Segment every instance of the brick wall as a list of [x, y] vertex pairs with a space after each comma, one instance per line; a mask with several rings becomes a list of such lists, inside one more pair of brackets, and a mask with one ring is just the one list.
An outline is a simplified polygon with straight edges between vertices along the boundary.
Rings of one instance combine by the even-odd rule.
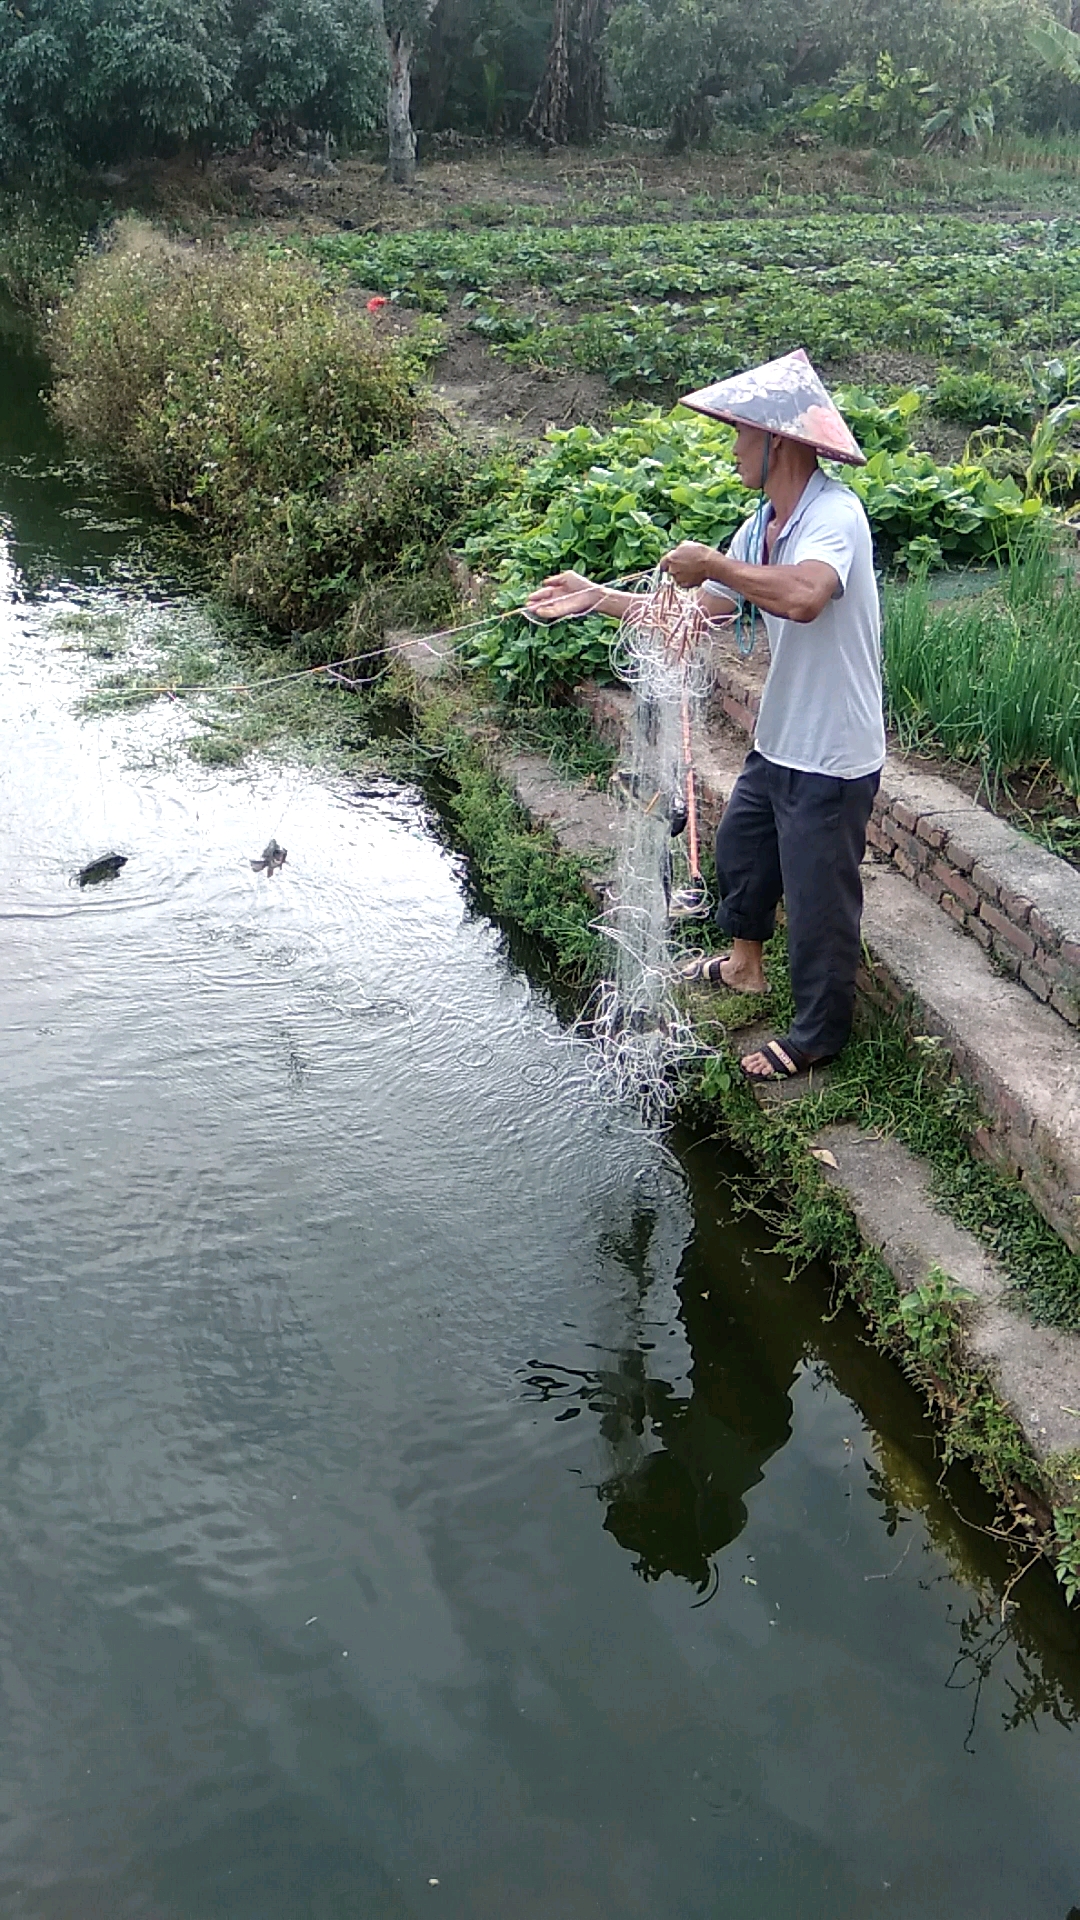
[[1029, 899], [1013, 890], [977, 859], [977, 851], [964, 846], [962, 828], [954, 833], [936, 816], [917, 816], [905, 802], [881, 792], [868, 831], [868, 842], [994, 956], [1000, 966], [1074, 1026], [1080, 1025], [1080, 944], [1065, 940]]

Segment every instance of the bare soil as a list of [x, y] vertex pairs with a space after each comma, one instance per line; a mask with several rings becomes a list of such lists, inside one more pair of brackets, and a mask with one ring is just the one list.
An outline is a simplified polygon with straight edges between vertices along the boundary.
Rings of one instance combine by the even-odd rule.
[[[767, 148], [749, 134], [736, 153], [667, 156], [659, 143], [639, 138], [620, 145], [544, 154], [528, 145], [434, 138], [410, 188], [390, 185], [382, 161], [360, 155], [340, 158], [329, 173], [303, 152], [214, 154], [202, 166], [187, 157], [109, 176], [108, 185], [128, 197], [184, 220], [253, 218], [311, 232], [337, 227], [382, 232], [435, 224], [472, 225], [504, 222], [524, 207], [542, 212], [550, 222], [715, 216], [754, 200], [754, 210], [791, 218], [791, 195], [833, 200], [839, 195], [872, 195], [883, 170], [879, 154]], [[920, 161], [890, 161], [883, 192], [916, 191], [921, 181]]]
[[549, 425], [560, 427], [604, 421], [615, 401], [611, 388], [601, 376], [582, 373], [558, 374], [510, 367], [496, 358], [487, 345], [460, 322], [455, 326], [451, 320], [449, 345], [434, 367], [433, 384], [437, 396], [483, 430], [500, 430], [538, 438]]

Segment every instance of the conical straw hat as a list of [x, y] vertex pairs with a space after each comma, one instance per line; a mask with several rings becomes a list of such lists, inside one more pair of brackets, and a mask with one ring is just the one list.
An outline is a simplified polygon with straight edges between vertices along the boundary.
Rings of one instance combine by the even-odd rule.
[[680, 404], [733, 425], [749, 425], [809, 446], [825, 457], [854, 465], [865, 465], [867, 460], [803, 350], [799, 349], [776, 360], [685, 396]]

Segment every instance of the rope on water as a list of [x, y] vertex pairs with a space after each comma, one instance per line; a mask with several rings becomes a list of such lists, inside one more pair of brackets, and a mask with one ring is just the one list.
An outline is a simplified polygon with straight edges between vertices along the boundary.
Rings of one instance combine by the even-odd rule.
[[[175, 697], [203, 693], [234, 693], [252, 695], [274, 690], [284, 685], [323, 677], [350, 690], [360, 691], [378, 683], [388, 671], [386, 649], [379, 647], [339, 660], [252, 681], [188, 683], [178, 682], [147, 682], [127, 688], [103, 688], [115, 701], [140, 700], [155, 696]], [[462, 650], [465, 643], [460, 637], [517, 617], [526, 617], [526, 608], [522, 605], [501, 612], [489, 614], [467, 623], [413, 638], [412, 644], [436, 657], [444, 657]], [[346, 675], [348, 670], [373, 659], [379, 659], [382, 664], [377, 672], [361, 679]], [[641, 575], [621, 577], [599, 584], [606, 588], [619, 588], [639, 582]], [[439, 643], [450, 640], [458, 641], [457, 645], [445, 649]]]

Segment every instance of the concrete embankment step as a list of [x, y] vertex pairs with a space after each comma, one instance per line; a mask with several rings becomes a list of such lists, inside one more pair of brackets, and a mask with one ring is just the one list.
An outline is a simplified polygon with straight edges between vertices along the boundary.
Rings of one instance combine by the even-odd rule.
[[868, 996], [894, 1008], [906, 1005], [908, 1023], [948, 1045], [956, 1072], [979, 1091], [988, 1122], [980, 1131], [978, 1145], [1007, 1171], [1018, 1174], [1044, 1216], [1075, 1251], [1080, 1251], [1080, 1041], [1075, 1032], [1012, 980], [996, 972], [988, 956], [897, 871], [875, 864], [864, 869], [866, 896], [863, 929], [869, 960], [860, 985]]
[[1070, 1453], [1080, 1442], [1077, 1390], [1080, 1383], [1080, 1336], [1034, 1325], [1010, 1308], [1007, 1281], [999, 1266], [969, 1232], [943, 1217], [930, 1198], [928, 1168], [895, 1139], [866, 1134], [853, 1125], [824, 1129], [816, 1138], [816, 1148], [836, 1163], [819, 1162], [824, 1178], [845, 1195], [865, 1243], [877, 1249], [904, 1292], [925, 1283], [936, 1266], [965, 1294], [961, 1315], [966, 1356], [992, 1377], [1000, 1399], [1018, 1422], [1039, 1461]]

